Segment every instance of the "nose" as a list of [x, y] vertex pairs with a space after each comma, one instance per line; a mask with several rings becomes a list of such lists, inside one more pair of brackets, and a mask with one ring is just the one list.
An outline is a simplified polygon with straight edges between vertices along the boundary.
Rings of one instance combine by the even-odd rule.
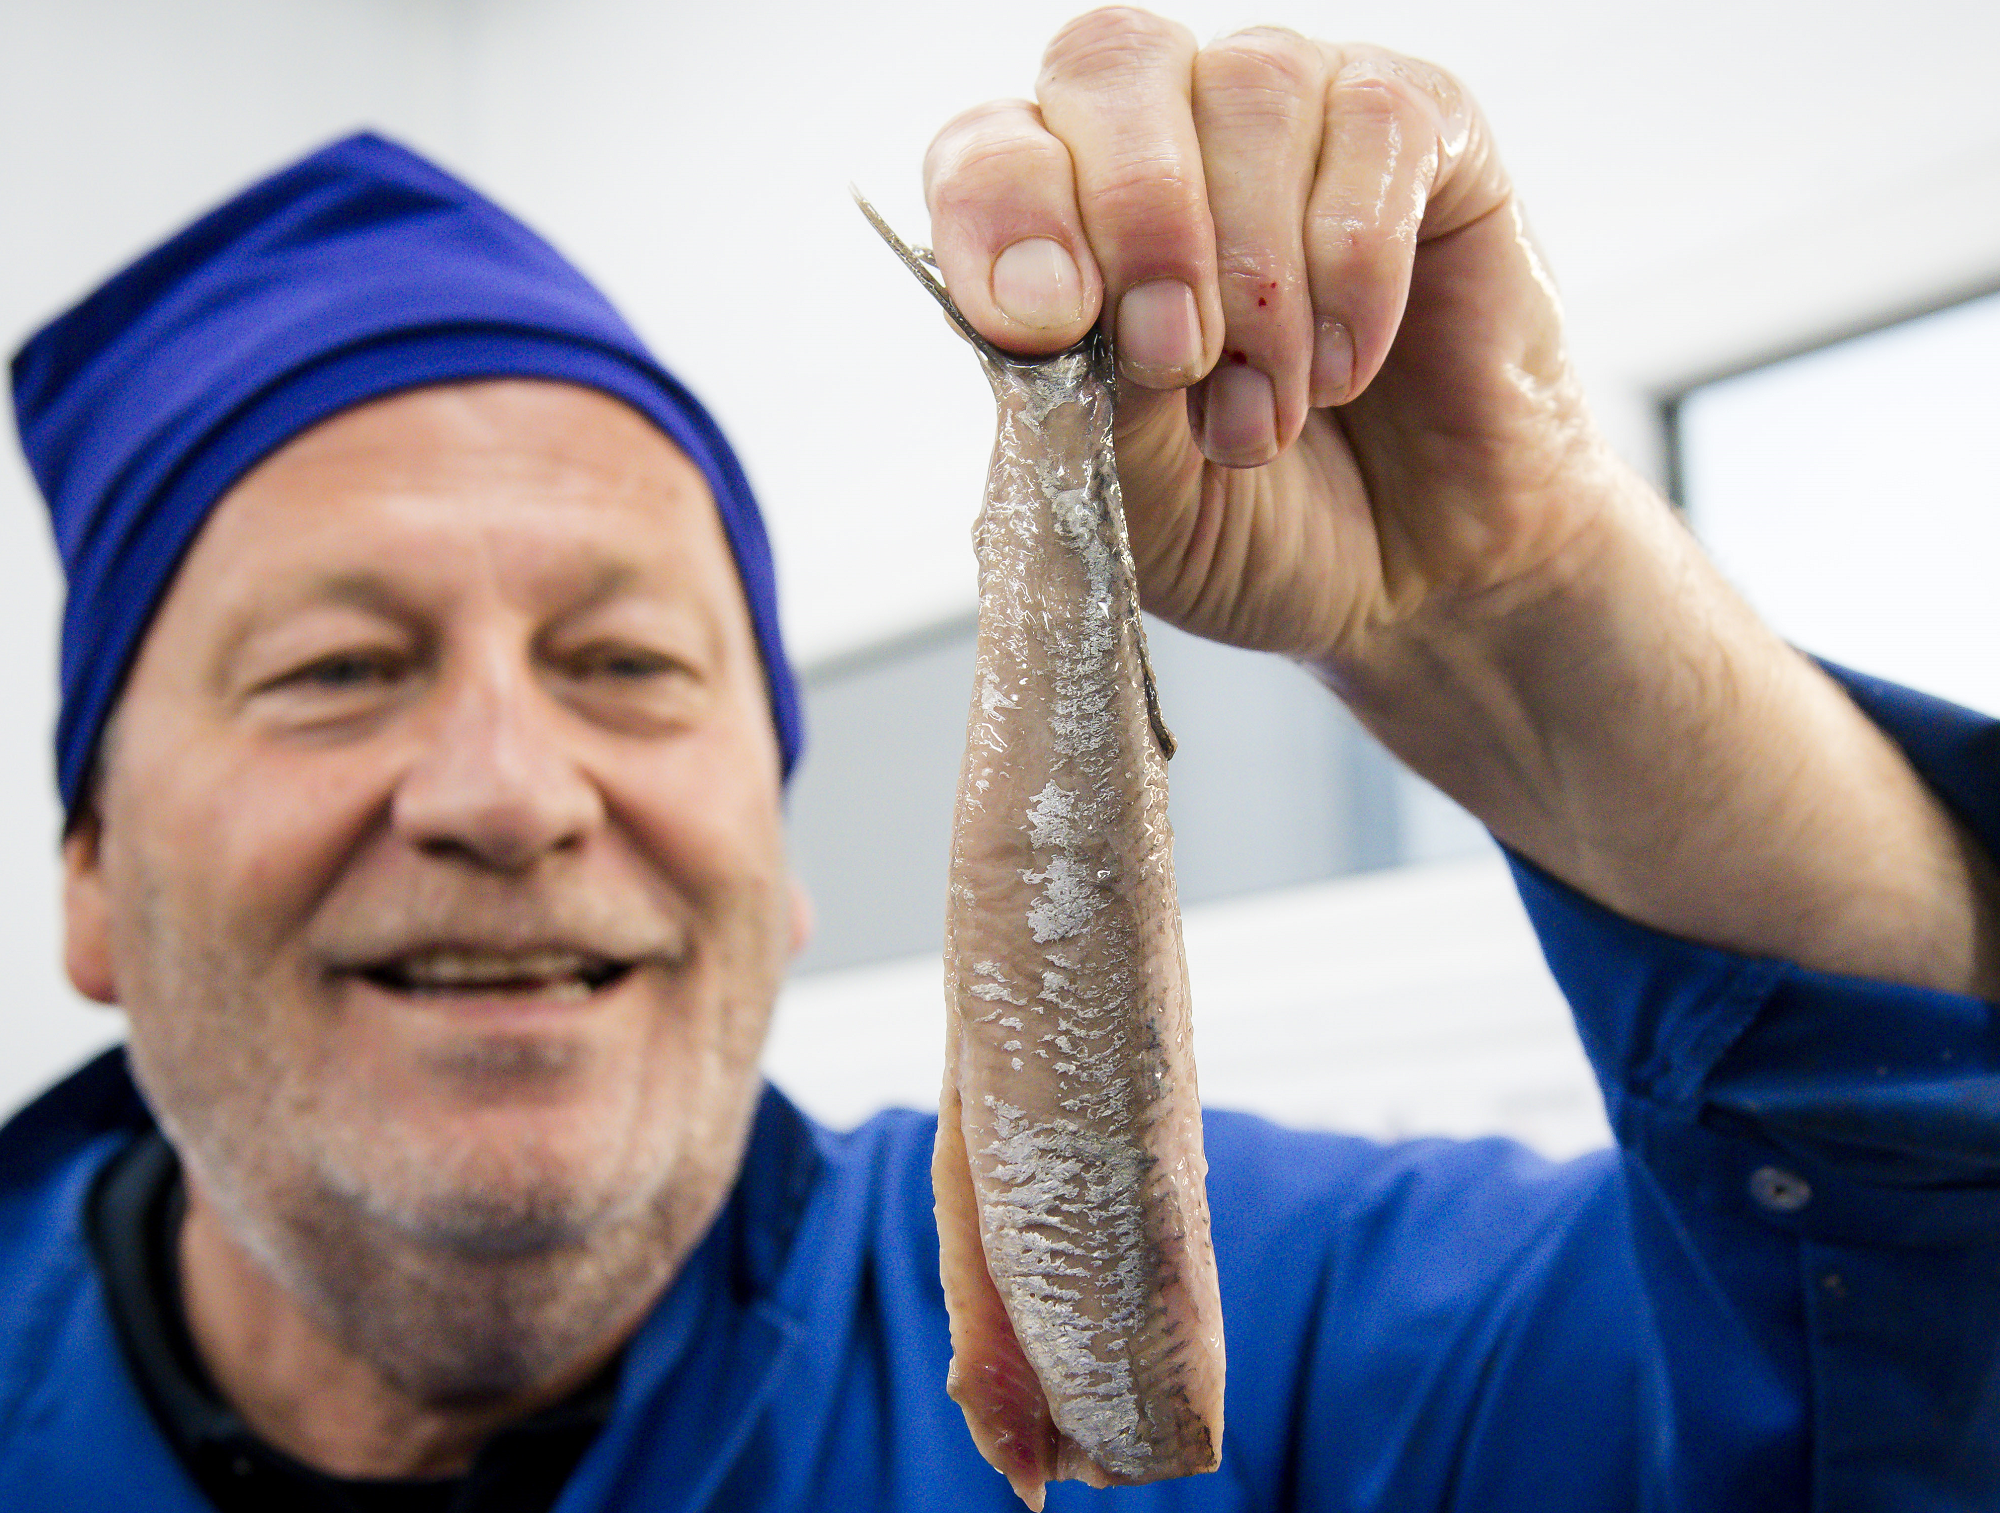
[[391, 815], [397, 832], [423, 853], [492, 871], [521, 872], [549, 855], [578, 849], [604, 816], [603, 797], [577, 759], [562, 709], [539, 687], [531, 667], [499, 651], [488, 651], [478, 665], [444, 677], [433, 694], [434, 718], [424, 722], [421, 749], [396, 786]]

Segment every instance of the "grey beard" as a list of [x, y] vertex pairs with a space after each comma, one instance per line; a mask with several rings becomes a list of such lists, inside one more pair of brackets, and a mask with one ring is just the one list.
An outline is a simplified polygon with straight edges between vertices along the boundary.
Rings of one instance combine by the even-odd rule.
[[433, 1248], [363, 1237], [347, 1225], [291, 1219], [277, 1275], [317, 1323], [405, 1396], [438, 1407], [513, 1400], [557, 1379], [630, 1329], [664, 1290], [684, 1259], [688, 1243], [674, 1244], [675, 1226], [665, 1214], [648, 1213], [584, 1243], [571, 1238], [552, 1245], [530, 1243], [538, 1224], [526, 1217], [507, 1231], [489, 1232], [477, 1247]]
[[[142, 966], [134, 972], [133, 1070], [162, 1127], [229, 1236], [319, 1330], [406, 1399], [440, 1406], [506, 1403], [562, 1379], [621, 1340], [657, 1301], [719, 1210], [740, 1163], [761, 1085], [755, 1062], [783, 958], [775, 939], [725, 942], [759, 970], [726, 972], [739, 993], [717, 1009], [720, 1043], [696, 1048], [706, 1070], [672, 1131], [638, 1130], [640, 1139], [671, 1138], [672, 1148], [574, 1187], [557, 1164], [506, 1159], [497, 1170], [447, 1142], [399, 1146], [365, 1098], [350, 1087], [329, 1112], [317, 1088], [285, 1062], [275, 1034], [241, 1032], [262, 987], [233, 961], [187, 942], [147, 891], [133, 908]], [[427, 1070], [460, 1088], [558, 1086], [580, 1070], [565, 1046], [470, 1040], [434, 1054]]]
[[584, 1221], [555, 1193], [463, 1194], [448, 1209], [429, 1204], [422, 1235], [406, 1233], [318, 1180], [290, 1188], [277, 1212], [245, 1199], [241, 1187], [199, 1171], [201, 1154], [163, 1117], [163, 1126], [229, 1233], [291, 1297], [316, 1326], [398, 1392], [418, 1403], [441, 1408], [503, 1403], [542, 1389], [625, 1337], [657, 1302], [719, 1211], [741, 1160], [752, 1103], [737, 1129], [710, 1147], [715, 1159], [683, 1159], [671, 1180], [645, 1205], [611, 1220]]
[[[227, 1184], [202, 1183], [221, 1223], [320, 1329], [396, 1391], [417, 1403], [442, 1409], [504, 1403], [538, 1391], [628, 1334], [664, 1292], [718, 1210], [736, 1166], [732, 1159], [719, 1170], [688, 1173], [641, 1211], [578, 1233], [572, 1217], [555, 1205], [466, 1201], [419, 1239], [395, 1232], [323, 1185], [289, 1194], [282, 1214], [253, 1212]], [[167, 1130], [186, 1160], [191, 1149]]]

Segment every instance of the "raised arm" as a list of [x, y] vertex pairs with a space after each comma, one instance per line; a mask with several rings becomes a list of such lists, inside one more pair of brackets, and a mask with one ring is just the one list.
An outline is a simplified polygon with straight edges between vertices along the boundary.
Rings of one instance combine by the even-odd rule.
[[1051, 43], [1033, 102], [1002, 101], [967, 112], [939, 133], [926, 165], [936, 253], [958, 304], [993, 341], [1029, 353], [1066, 346], [1102, 316], [1117, 336], [1124, 375], [1119, 462], [1147, 606], [1195, 633], [1307, 660], [1393, 750], [1547, 870], [1630, 918], [1682, 936], [1828, 971], [2000, 997], [2000, 892], [1990, 860], [1839, 688], [1750, 614], [1655, 491], [1611, 454], [1594, 426], [1564, 352], [1559, 304], [1477, 106], [1442, 70], [1390, 53], [1257, 28], [1199, 48], [1185, 29], [1130, 8], [1085, 15]]

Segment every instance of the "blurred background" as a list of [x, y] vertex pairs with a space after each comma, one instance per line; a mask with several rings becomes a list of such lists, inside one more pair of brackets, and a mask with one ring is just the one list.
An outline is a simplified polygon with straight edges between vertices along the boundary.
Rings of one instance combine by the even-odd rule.
[[[1012, 0], [1004, 6], [742, 0], [0, 0], [0, 334], [9, 346], [127, 259], [249, 180], [342, 133], [371, 126], [434, 157], [519, 213], [579, 263], [708, 401], [743, 453], [772, 521], [792, 648], [809, 684], [810, 748], [791, 801], [796, 860], [818, 900], [822, 927], [784, 1001], [768, 1065], [811, 1108], [836, 1122], [935, 1097], [943, 870], [971, 661], [971, 524], [990, 442], [991, 404], [975, 365], [847, 203], [852, 180], [916, 240], [926, 233], [917, 169], [932, 131], [972, 102], [1031, 91], [1040, 52], [1076, 0]], [[1171, 6], [1202, 37], [1261, 21], [1385, 43], [1450, 66], [1483, 101], [1564, 293], [1577, 357], [1603, 424], [1633, 462], [1672, 489], [1745, 592], [1793, 639], [1851, 664], [2000, 708], [1996, 596], [1984, 580], [2000, 534], [2000, 260], [2000, 8], [1950, 0], [1874, 4], [1747, 1], [1301, 4]], [[1163, 701], [1182, 742], [1172, 799], [1208, 1099], [1385, 1135], [1506, 1130], [1561, 1154], [1605, 1139], [1594, 1091], [1492, 845], [1468, 818], [1380, 754], [1298, 668], [1153, 630]], [[0, 953], [12, 985], [0, 1018], [0, 1107], [10, 1107], [120, 1030], [115, 1012], [81, 1005], [61, 978], [50, 757], [59, 584], [40, 504], [13, 450], [0, 467]]]

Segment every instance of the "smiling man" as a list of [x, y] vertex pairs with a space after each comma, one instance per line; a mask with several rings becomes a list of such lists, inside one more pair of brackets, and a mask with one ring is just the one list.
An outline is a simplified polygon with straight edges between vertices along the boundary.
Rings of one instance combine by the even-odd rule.
[[[571, 1388], [603, 1366], [715, 1216], [753, 1113], [756, 1056], [784, 963], [794, 945], [778, 814], [779, 761], [762, 667], [727, 544], [702, 474], [650, 424], [607, 395], [571, 386], [521, 381], [428, 388], [362, 405], [308, 431], [245, 476], [203, 528], [134, 663], [95, 793], [68, 838], [71, 975], [89, 994], [129, 1005], [134, 1070], [187, 1169], [180, 1255], [190, 1333], [218, 1384], [263, 1434], [357, 1476], [392, 1464], [440, 1474], [463, 1466], [492, 1425]], [[326, 1388], [345, 1375], [355, 1390], [346, 1404]]]
[[[82, 1214], [118, 1345], [179, 1469], [223, 1505], [547, 1507], [608, 1415], [636, 1334], [682, 1353], [696, 1322], [725, 1323], [690, 1284], [680, 1311], [655, 1306], [717, 1222], [760, 1107], [756, 1055], [806, 908], [786, 870], [779, 798], [800, 740], [796, 696], [776, 629], [768, 546], [740, 468], [703, 411], [555, 252], [473, 192], [392, 144], [363, 136], [328, 148], [225, 205], [114, 279], [26, 346], [14, 366], [23, 437], [52, 506], [70, 577], [58, 759], [66, 803], [68, 969], [80, 990], [126, 1011], [141, 1119], [116, 1063], [104, 1063], [43, 1107], [105, 1119], [110, 1149]], [[138, 1505], [170, 1506], [138, 1457], [120, 1456], [112, 1476]], [[106, 1416], [83, 1410], [67, 1475]], [[766, 1121], [797, 1142], [797, 1116], [771, 1102]]]
[[[805, 911], [784, 869], [780, 796], [801, 744], [762, 524], [730, 449], [697, 404], [559, 255], [473, 191], [389, 143], [340, 142], [247, 191], [140, 260], [27, 343], [13, 369], [24, 447], [49, 500], [68, 577], [59, 754], [72, 978], [128, 1015], [131, 1044], [79, 1071], [0, 1130], [0, 1486], [24, 1508], [468, 1513], [1011, 1508], [943, 1389], [949, 1345], [929, 1201], [930, 1118], [892, 1112], [845, 1136], [815, 1129], [756, 1076], [757, 1048]], [[1120, 470], [1146, 602], [1191, 630], [1306, 660], [1397, 753], [1475, 810], [1504, 842], [1600, 1079], [1621, 1148], [1556, 1167], [1503, 1142], [1375, 1144], [1208, 1115], [1209, 1190], [1230, 1360], [1223, 1470], [1111, 1494], [1125, 1510], [1959, 1509], [2000, 1498], [2000, 1174], [1991, 994], [2000, 988], [2000, 725], [1802, 658], [1749, 615], [1662, 502], [1603, 446], [1565, 359], [1558, 307], [1484, 123], [1453, 79], [1413, 59], [1258, 29], [1198, 47], [1183, 28], [1122, 8], [1080, 18], [1052, 42], [1035, 103], [996, 101], [947, 125], [927, 163], [938, 260], [969, 320], [1010, 350], [1059, 350], [1103, 319], [1121, 351]]]

